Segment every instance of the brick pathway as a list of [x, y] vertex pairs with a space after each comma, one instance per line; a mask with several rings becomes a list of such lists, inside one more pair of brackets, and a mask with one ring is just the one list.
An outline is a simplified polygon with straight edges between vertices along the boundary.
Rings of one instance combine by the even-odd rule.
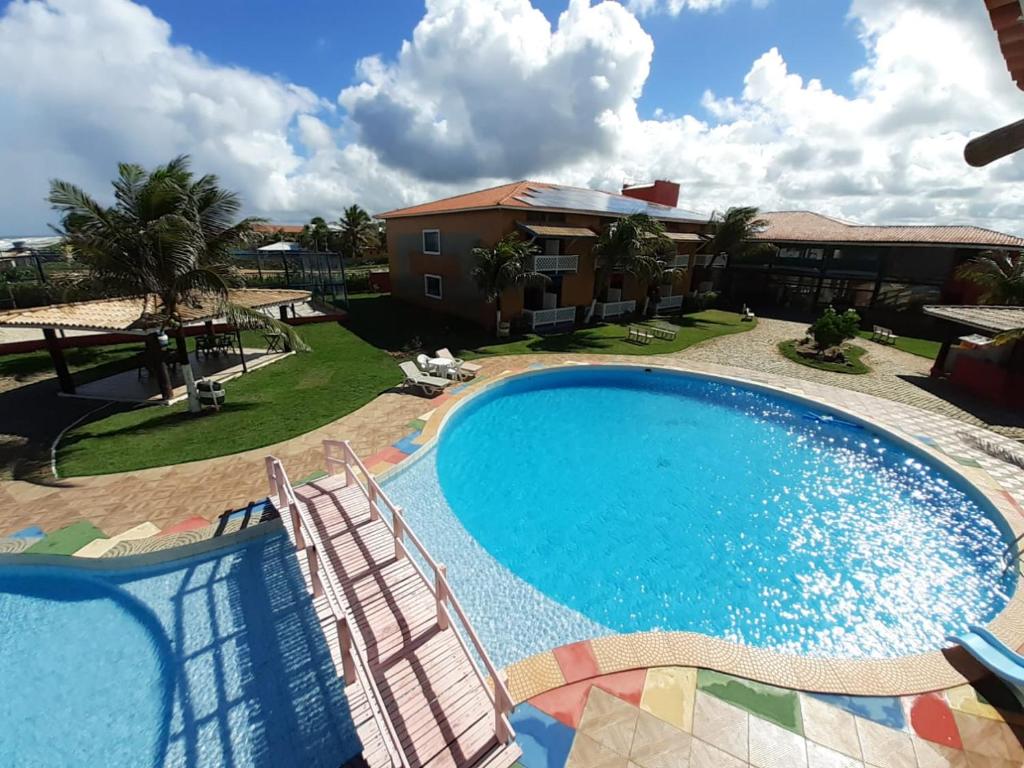
[[843, 374], [820, 370], [798, 364], [782, 356], [777, 350], [777, 343], [803, 337], [807, 324], [762, 318], [755, 329], [743, 334], [720, 337], [684, 350], [673, 356], [685, 362], [710, 363], [759, 371], [833, 386], [873, 395], [938, 413], [1018, 439], [1024, 439], [1024, 414], [1015, 414], [988, 406], [956, 392], [947, 382], [935, 381], [929, 378], [930, 360], [862, 339], [856, 343], [869, 351], [863, 359], [871, 368], [871, 372], [861, 375]]
[[[292, 440], [234, 455], [197, 462], [110, 475], [67, 479], [46, 486], [22, 481], [0, 481], [0, 537], [34, 524], [49, 532], [69, 524], [87, 520], [112, 537], [146, 521], [162, 528], [190, 517], [202, 517], [212, 522], [225, 511], [236, 509], [267, 495], [263, 458], [271, 453], [282, 459], [294, 482], [323, 468], [320, 443], [325, 438], [351, 440], [358, 453], [364, 457], [392, 445], [410, 432], [409, 422], [435, 407], [432, 400], [400, 392], [387, 392], [358, 411]], [[975, 424], [983, 423], [977, 416], [911, 383], [927, 376], [928, 360], [865, 342], [872, 349], [866, 360], [876, 369], [870, 374], [858, 376], [819, 371], [784, 360], [774, 348], [778, 341], [800, 335], [803, 325], [772, 320], [760, 320], [757, 328], [747, 333], [722, 337], [660, 359], [660, 362], [709, 363], [775, 374], [849, 389], [918, 407]], [[525, 356], [482, 359], [483, 376], [536, 363], [555, 364], [564, 360], [659, 363], [659, 358], [545, 354]], [[988, 425], [1011, 436], [1024, 437], [1024, 429], [993, 420]]]

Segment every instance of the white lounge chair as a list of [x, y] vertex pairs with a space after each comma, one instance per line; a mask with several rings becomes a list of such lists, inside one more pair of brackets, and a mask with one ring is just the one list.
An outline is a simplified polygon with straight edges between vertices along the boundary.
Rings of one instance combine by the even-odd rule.
[[467, 362], [453, 356], [447, 348], [443, 348], [436, 351], [436, 356], [440, 358], [450, 359], [458, 363], [456, 368], [459, 378], [473, 378], [482, 370], [482, 366], [478, 364]]
[[753, 321], [756, 317], [754, 313], [748, 306], [744, 304], [742, 309], [741, 316], [741, 321]]
[[430, 396], [440, 394], [451, 383], [448, 379], [428, 374], [420, 370], [414, 361], [406, 361], [399, 365], [405, 377], [403, 387], [417, 387], [426, 395]]

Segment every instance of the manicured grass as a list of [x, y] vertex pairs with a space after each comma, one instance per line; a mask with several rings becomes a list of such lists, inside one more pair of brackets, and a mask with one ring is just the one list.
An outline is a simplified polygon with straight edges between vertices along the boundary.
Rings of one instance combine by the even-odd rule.
[[314, 351], [301, 353], [227, 383], [227, 403], [219, 413], [189, 414], [185, 402], [169, 407], [140, 407], [78, 426], [64, 437], [58, 449], [58, 468], [62, 477], [117, 472], [204, 459], [261, 447], [308, 432], [361, 407], [402, 380], [395, 360], [334, 322], [304, 326], [298, 329]]
[[[932, 360], [935, 359], [941, 346], [940, 342], [929, 340], [909, 337], [899, 336], [893, 346], [902, 351]], [[873, 334], [871, 331], [858, 331], [859, 338], [870, 340]]]
[[796, 363], [821, 370], [847, 374], [865, 374], [871, 370], [860, 358], [866, 353], [866, 349], [853, 345], [845, 345], [844, 350], [848, 360], [848, 364], [829, 363], [802, 356], [796, 350], [797, 341], [785, 341], [778, 345], [779, 351], [786, 357]]
[[[135, 355], [142, 349], [141, 340], [139, 344], [125, 344], [100, 347], [66, 349], [64, 355], [69, 368], [75, 375], [76, 382], [83, 383], [107, 376], [125, 369], [133, 364]], [[53, 373], [53, 365], [49, 353], [45, 350], [0, 356], [0, 377], [10, 377], [20, 381], [42, 374]]]
[[[737, 314], [718, 310], [707, 310], [687, 315], [678, 315], [640, 323], [609, 323], [582, 328], [567, 333], [548, 335], [527, 334], [499, 340], [476, 325], [397, 301], [386, 295], [364, 295], [351, 297], [349, 328], [373, 345], [386, 349], [411, 353], [423, 350], [431, 353], [444, 346], [462, 358], [470, 359], [486, 356], [549, 353], [584, 353], [630, 355], [656, 355], [674, 352], [713, 337], [750, 330], [756, 324], [741, 321]], [[669, 326], [678, 332], [673, 341], [656, 339], [649, 344], [641, 345], [625, 341], [629, 324]]]

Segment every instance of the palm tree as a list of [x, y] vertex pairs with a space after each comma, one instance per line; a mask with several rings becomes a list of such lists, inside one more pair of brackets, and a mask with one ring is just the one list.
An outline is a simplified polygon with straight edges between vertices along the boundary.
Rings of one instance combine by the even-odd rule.
[[985, 252], [961, 265], [955, 272], [956, 276], [982, 289], [981, 301], [986, 304], [1009, 305], [1024, 305], [1024, 258], [1003, 253]]
[[332, 234], [325, 220], [321, 217], [317, 216], [312, 218], [309, 223], [303, 226], [303, 229], [299, 236], [299, 242], [304, 249], [316, 252], [320, 252], [328, 249], [330, 239]]
[[[182, 308], [216, 301], [218, 314], [240, 328], [272, 329], [282, 332], [293, 349], [309, 349], [292, 328], [254, 310], [229, 303], [228, 288], [243, 284], [231, 252], [252, 237], [252, 227], [259, 219], [235, 219], [242, 205], [236, 193], [221, 188], [215, 175], [193, 178], [188, 156], [180, 156], [148, 172], [137, 164], [119, 163], [117, 179], [113, 181], [114, 205], [104, 206], [78, 186], [62, 180], [51, 180], [48, 201], [62, 215], [58, 231], [88, 271], [86, 280], [105, 296], [156, 296], [156, 309], [149, 319], [159, 331], [172, 330], [182, 340]], [[170, 382], [165, 365], [156, 371], [164, 395], [170, 394]]]
[[343, 257], [353, 260], [360, 256], [365, 249], [374, 245], [379, 237], [377, 227], [368, 213], [358, 205], [353, 205], [345, 209], [339, 221], [341, 227], [338, 240], [341, 253]]
[[751, 206], [741, 206], [728, 208], [724, 215], [713, 214], [708, 224], [712, 237], [701, 246], [701, 252], [713, 254], [710, 266], [715, 266], [715, 261], [724, 254], [732, 261], [760, 255], [771, 248], [769, 244], [757, 242], [754, 238], [768, 226], [768, 221], [758, 218], [759, 208]]
[[637, 213], [624, 216], [605, 228], [594, 247], [597, 270], [591, 312], [594, 304], [607, 291], [612, 273], [625, 273], [634, 275], [640, 282], [650, 285], [652, 281], [659, 281], [666, 271], [671, 269], [668, 264], [668, 257], [673, 249], [673, 243], [667, 238], [663, 225], [646, 214]]
[[513, 233], [499, 240], [492, 248], [474, 248], [472, 252], [475, 262], [470, 275], [485, 296], [486, 302], [494, 302], [496, 306], [496, 331], [501, 322], [501, 301], [503, 293], [510, 288], [533, 283], [545, 283], [551, 281], [548, 276], [532, 270], [529, 265], [529, 258], [539, 250]]

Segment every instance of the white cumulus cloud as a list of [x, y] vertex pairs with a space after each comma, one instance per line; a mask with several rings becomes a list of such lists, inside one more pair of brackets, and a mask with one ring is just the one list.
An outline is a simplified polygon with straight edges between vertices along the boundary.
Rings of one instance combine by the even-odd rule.
[[[967, 221], [1018, 232], [1024, 209], [1024, 159], [1007, 159], [981, 170], [966, 167], [961, 150], [969, 137], [1019, 118], [1019, 93], [1009, 80], [982, 3], [971, 0], [853, 0], [848, 13], [864, 44], [864, 64], [850, 75], [850, 95], [826, 89], [812, 72], [792, 72], [783, 49], [771, 48], [751, 63], [746, 77], [725, 93], [706, 92], [698, 110], [686, 115], [677, 104], [652, 105], [655, 119], [641, 119], [636, 106], [648, 77], [654, 46], [635, 13], [709, 8], [716, 0], [606, 2], [571, 0], [553, 24], [527, 0], [428, 0], [423, 18], [396, 52], [362, 60], [350, 84], [340, 83], [337, 100], [270, 76], [209, 61], [202, 53], [171, 42], [169, 25], [130, 0], [13, 0], [0, 15], [0, 102], [6, 107], [0, 137], [0, 233], [37, 233], [53, 218], [43, 200], [50, 177], [67, 178], [102, 193], [119, 159], [153, 165], [181, 152], [192, 153], [197, 168], [218, 173], [244, 196], [250, 212], [289, 222], [338, 212], [355, 201], [375, 211], [524, 177], [616, 189], [625, 181], [667, 177], [682, 182], [682, 205], [705, 210], [749, 203], [768, 208], [807, 208], [863, 221]], [[679, 77], [699, 78], [703, 61]]]

